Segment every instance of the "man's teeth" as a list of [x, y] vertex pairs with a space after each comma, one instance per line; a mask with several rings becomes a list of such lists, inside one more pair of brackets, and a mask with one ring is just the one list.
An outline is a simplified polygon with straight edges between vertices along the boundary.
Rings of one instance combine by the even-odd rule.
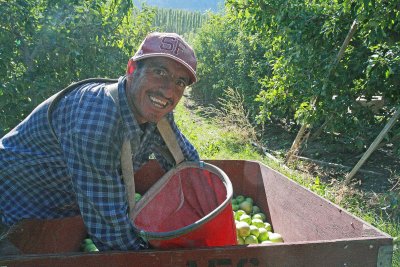
[[152, 96], [150, 96], [150, 98], [153, 103], [154, 104], [160, 108], [164, 108], [167, 104], [167, 101], [163, 101], [159, 99]]

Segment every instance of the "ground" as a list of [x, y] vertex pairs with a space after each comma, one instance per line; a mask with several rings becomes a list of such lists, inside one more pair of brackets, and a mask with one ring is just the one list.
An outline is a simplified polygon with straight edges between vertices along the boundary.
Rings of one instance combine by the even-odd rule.
[[[297, 168], [314, 176], [317, 176], [329, 183], [333, 179], [345, 179], [346, 174], [349, 173], [361, 158], [365, 151], [361, 152], [356, 152], [346, 148], [341, 143], [327, 143], [322, 135], [320, 138], [308, 142], [301, 148], [299, 156], [320, 162], [314, 162], [302, 160], [302, 164], [296, 164]], [[400, 157], [395, 155], [389, 145], [378, 149], [371, 154], [361, 167], [352, 180], [355, 185], [367, 191], [380, 192], [386, 192], [395, 188], [399, 189], [400, 161]], [[296, 136], [297, 132], [293, 133], [289, 133], [283, 126], [272, 124], [266, 126], [262, 138], [264, 144], [271, 154], [275, 156], [284, 158], [286, 153], [290, 148]]]

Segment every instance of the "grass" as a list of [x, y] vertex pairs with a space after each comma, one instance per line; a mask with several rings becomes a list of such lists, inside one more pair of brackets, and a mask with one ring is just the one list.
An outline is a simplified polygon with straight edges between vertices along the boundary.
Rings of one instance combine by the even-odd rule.
[[[202, 108], [188, 110], [183, 103], [191, 100], [186, 98], [177, 106], [175, 115], [177, 123], [185, 135], [197, 149], [202, 159], [246, 159], [259, 161], [280, 172], [304, 187], [308, 188], [322, 197], [331, 201], [384, 232], [390, 235], [394, 238], [394, 243], [393, 266], [400, 266], [400, 245], [399, 206], [400, 196], [396, 193], [390, 192], [378, 194], [370, 193], [365, 193], [354, 188], [345, 186], [341, 179], [329, 184], [323, 182], [317, 177], [291, 169], [268, 157], [250, 144], [254, 141], [255, 135], [244, 120], [246, 116], [244, 114], [240, 119], [236, 113], [236, 122], [232, 122], [232, 118], [229, 118], [229, 109], [239, 110], [241, 104], [239, 98], [239, 103], [227, 104], [231, 106], [219, 111], [215, 110], [211, 111], [218, 116], [207, 116], [208, 112], [204, 112]], [[192, 102], [190, 105], [194, 106]]]

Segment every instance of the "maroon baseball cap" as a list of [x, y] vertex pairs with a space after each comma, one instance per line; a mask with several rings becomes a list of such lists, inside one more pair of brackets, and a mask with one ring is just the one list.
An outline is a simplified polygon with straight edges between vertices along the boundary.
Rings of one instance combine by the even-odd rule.
[[145, 58], [156, 57], [167, 57], [173, 59], [181, 64], [188, 69], [191, 77], [191, 83], [197, 82], [196, 72], [197, 60], [194, 52], [191, 46], [179, 35], [175, 33], [166, 33], [154, 32], [149, 34], [148, 34], [133, 57], [131, 58], [134, 62]]

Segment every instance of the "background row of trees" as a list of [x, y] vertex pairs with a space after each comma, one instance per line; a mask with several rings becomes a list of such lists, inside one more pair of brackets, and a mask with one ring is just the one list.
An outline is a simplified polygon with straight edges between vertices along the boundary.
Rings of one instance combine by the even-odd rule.
[[[195, 48], [199, 60], [198, 71], [200, 79], [193, 92], [198, 101], [205, 104], [215, 103], [216, 99], [225, 97], [227, 88], [233, 88], [243, 95], [252, 123], [262, 125], [270, 123], [283, 123], [295, 131], [300, 123], [311, 123], [316, 126], [323, 126], [326, 133], [331, 133], [327, 138], [340, 138], [351, 148], [363, 148], [377, 135], [399, 104], [400, 94], [400, 3], [396, 0], [340, 0], [330, 1], [246, 0], [225, 0], [225, 11], [217, 14], [151, 8], [144, 5], [140, 9], [134, 6], [131, 1], [121, 0], [72, 1], [60, 0], [1, 0], [0, 33], [0, 137], [25, 117], [41, 101], [74, 81], [90, 77], [117, 77], [125, 72], [125, 64], [148, 32], [155, 30], [175, 31], [186, 36]], [[352, 24], [356, 19], [359, 26], [342, 59], [337, 66], [332, 65], [336, 55]], [[376, 113], [359, 105], [356, 99], [362, 96], [369, 100], [374, 96], [382, 96], [386, 105]], [[395, 126], [388, 138], [394, 138], [400, 135], [399, 127]], [[315, 95], [319, 100], [314, 107], [310, 102]]]
[[181, 35], [186, 35], [189, 33], [193, 33], [202, 26], [203, 23], [208, 19], [208, 15], [197, 11], [191, 11], [178, 9], [164, 8], [155, 8], [155, 17], [153, 25], [159, 29], [166, 32], [175, 32]]

